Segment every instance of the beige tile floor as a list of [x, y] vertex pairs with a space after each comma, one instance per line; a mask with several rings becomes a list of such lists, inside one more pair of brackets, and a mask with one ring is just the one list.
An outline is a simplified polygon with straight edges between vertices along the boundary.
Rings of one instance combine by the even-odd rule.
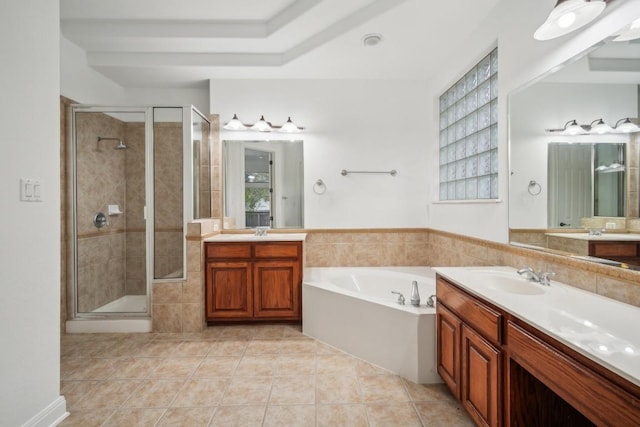
[[418, 385], [303, 335], [299, 327], [282, 325], [212, 327], [200, 334], [85, 334], [63, 335], [61, 345], [61, 393], [66, 397], [69, 416], [61, 426], [307, 426], [473, 426], [472, 422], [443, 385]]

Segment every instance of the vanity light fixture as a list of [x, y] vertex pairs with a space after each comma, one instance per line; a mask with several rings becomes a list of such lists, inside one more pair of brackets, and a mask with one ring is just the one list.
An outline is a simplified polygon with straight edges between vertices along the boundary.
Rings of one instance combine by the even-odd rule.
[[232, 119], [227, 124], [223, 125], [223, 129], [231, 131], [247, 131], [270, 132], [293, 133], [301, 133], [305, 128], [298, 126], [292, 122], [291, 117], [281, 126], [273, 125], [265, 119], [263, 115], [261, 115], [259, 120], [254, 124], [252, 125], [244, 123], [234, 114]]
[[635, 39], [640, 39], [640, 18], [635, 20], [613, 40], [614, 42], [634, 40]]
[[575, 136], [577, 135], [598, 134], [596, 135], [623, 133], [631, 133], [640, 132], [640, 126], [631, 121], [629, 117], [621, 119], [616, 122], [615, 126], [611, 127], [601, 119], [593, 120], [590, 125], [579, 125], [576, 120], [571, 120], [566, 123], [562, 129], [546, 129], [547, 132], [556, 132], [562, 135]]
[[631, 121], [630, 118], [625, 118], [618, 120], [615, 125], [614, 128], [617, 132], [625, 133], [629, 133], [640, 132], [640, 127]]
[[581, 125], [577, 124], [577, 120], [570, 120], [564, 125], [563, 129], [560, 133], [563, 135], [580, 135], [587, 134], [587, 132]]
[[606, 123], [604, 122], [602, 118], [595, 120], [590, 124], [589, 134], [603, 134], [612, 133], [614, 132], [613, 128]]
[[544, 23], [535, 31], [534, 36], [535, 40], [550, 40], [567, 34], [589, 23], [602, 13], [606, 6], [605, 0], [558, 0], [555, 6]]
[[269, 132], [273, 130], [273, 129], [270, 123], [265, 120], [263, 115], [262, 114], [260, 118], [252, 127], [251, 125], [251, 129], [256, 131], [263, 132]]
[[236, 114], [234, 114], [232, 119], [222, 127], [225, 129], [228, 130], [246, 130], [247, 126], [242, 123], [238, 118]]
[[297, 133], [301, 132], [301, 129], [296, 125], [292, 122], [291, 117], [288, 117], [288, 119], [286, 123], [280, 127], [279, 131], [281, 132], [288, 133]]

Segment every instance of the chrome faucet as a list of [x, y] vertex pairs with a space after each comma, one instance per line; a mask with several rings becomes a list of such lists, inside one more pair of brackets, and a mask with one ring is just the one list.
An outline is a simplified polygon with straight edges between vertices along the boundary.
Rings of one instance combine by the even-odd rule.
[[431, 295], [428, 297], [426, 305], [429, 307], [435, 307], [436, 299], [436, 295], [434, 294], [435, 295]]
[[600, 228], [588, 228], [588, 235], [593, 236], [600, 236], [604, 230]]
[[397, 303], [401, 305], [405, 305], [405, 298], [403, 294], [401, 292], [397, 291], [391, 291], [392, 294], [397, 294], [398, 296]]
[[518, 274], [524, 276], [527, 280], [547, 286], [550, 286], [550, 277], [556, 276], [554, 272], [540, 272], [536, 273], [531, 267], [525, 267], [516, 271]]

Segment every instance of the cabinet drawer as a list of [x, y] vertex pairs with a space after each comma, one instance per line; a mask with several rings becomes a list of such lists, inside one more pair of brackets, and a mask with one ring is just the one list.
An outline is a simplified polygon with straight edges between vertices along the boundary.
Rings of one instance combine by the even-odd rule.
[[592, 255], [597, 256], [626, 256], [633, 257], [638, 254], [638, 243], [592, 243]]
[[502, 315], [464, 292], [440, 277], [437, 277], [437, 300], [448, 307], [458, 316], [487, 339], [495, 343], [501, 344], [502, 335], [501, 330]]
[[208, 243], [205, 245], [206, 257], [208, 259], [251, 259], [251, 243], [226, 243], [222, 244], [214, 243]]
[[298, 258], [300, 254], [300, 243], [255, 243], [255, 258]]

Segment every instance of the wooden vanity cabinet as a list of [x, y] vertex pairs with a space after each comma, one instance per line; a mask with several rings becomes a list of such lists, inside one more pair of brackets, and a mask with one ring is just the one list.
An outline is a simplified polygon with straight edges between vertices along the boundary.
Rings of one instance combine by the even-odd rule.
[[476, 424], [482, 426], [502, 426], [502, 353], [500, 347], [502, 315], [491, 307], [466, 293], [442, 278], [438, 276], [436, 293], [438, 303], [436, 308], [438, 332], [437, 339], [437, 364], [439, 373], [452, 392], [461, 402]]
[[597, 257], [634, 265], [640, 265], [640, 242], [630, 241], [595, 241], [591, 240], [588, 245], [588, 251], [590, 256]]
[[589, 427], [587, 426], [640, 426], [640, 387], [623, 378], [510, 313], [496, 307], [489, 302], [472, 295], [453, 283], [437, 275], [437, 358], [438, 372], [477, 425]]
[[209, 242], [205, 244], [206, 292], [206, 318], [208, 322], [241, 321], [301, 321], [302, 246], [302, 242], [231, 242], [227, 243]]

